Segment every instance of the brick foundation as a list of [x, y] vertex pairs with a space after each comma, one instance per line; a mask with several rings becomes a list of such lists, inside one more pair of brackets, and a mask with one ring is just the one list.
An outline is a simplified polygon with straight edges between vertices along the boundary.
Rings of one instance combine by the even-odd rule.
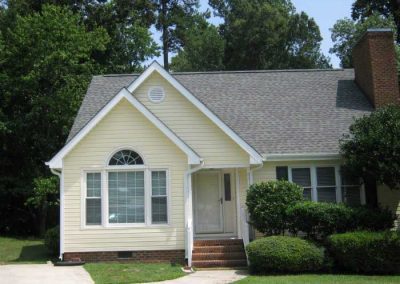
[[156, 250], [154, 251], [132, 251], [132, 256], [128, 258], [118, 258], [118, 251], [114, 251], [84, 252], [68, 252], [63, 254], [64, 261], [68, 261], [73, 260], [78, 258], [86, 262], [114, 261], [123, 262], [132, 262], [136, 261], [145, 262], [168, 262], [179, 263], [184, 264], [185, 260], [185, 250]]

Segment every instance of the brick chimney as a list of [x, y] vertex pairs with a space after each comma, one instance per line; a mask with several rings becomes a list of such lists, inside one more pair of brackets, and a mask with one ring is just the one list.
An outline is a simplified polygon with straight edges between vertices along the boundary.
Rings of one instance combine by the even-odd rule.
[[400, 104], [399, 93], [399, 88], [397, 68], [397, 63], [395, 51], [393, 32], [389, 29], [368, 29], [367, 31], [353, 49], [353, 63], [355, 71], [355, 80], [358, 85], [367, 96], [376, 109], [377, 108], [393, 103]]

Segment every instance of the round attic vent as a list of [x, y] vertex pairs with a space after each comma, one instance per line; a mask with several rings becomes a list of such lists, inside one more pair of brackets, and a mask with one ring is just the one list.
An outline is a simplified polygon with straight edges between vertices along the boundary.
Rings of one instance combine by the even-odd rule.
[[149, 100], [154, 103], [158, 103], [162, 102], [165, 98], [165, 93], [163, 88], [161, 87], [153, 87], [149, 89], [148, 96]]

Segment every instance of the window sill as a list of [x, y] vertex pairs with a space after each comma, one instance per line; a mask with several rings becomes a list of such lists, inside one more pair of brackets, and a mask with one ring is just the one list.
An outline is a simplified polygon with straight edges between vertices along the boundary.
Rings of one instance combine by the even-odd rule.
[[150, 225], [142, 224], [128, 224], [126, 225], [120, 224], [118, 225], [104, 225], [106, 226], [100, 225], [95, 225], [91, 226], [89, 225], [85, 225], [81, 227], [81, 230], [96, 230], [103, 229], [107, 230], [111, 229], [112, 230], [130, 229], [143, 228], [155, 229], [162, 228], [168, 228], [172, 227], [171, 224], [148, 224]]

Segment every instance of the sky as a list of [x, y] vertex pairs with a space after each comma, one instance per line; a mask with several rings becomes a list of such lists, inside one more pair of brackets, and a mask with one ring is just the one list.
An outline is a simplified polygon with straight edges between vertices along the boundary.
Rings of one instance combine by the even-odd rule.
[[[329, 53], [329, 49], [333, 46], [331, 39], [331, 34], [330, 30], [338, 19], [351, 16], [351, 6], [354, 0], [292, 0], [292, 3], [295, 5], [297, 12], [303, 11], [313, 18], [319, 26], [323, 39], [321, 47], [323, 53], [331, 58], [331, 62], [334, 68], [339, 68], [340, 60], [334, 55]], [[153, 28], [151, 29], [154, 38], [158, 44], [161, 44], [160, 39], [160, 33]], [[200, 10], [205, 11], [208, 7], [208, 0], [200, 0]], [[209, 20], [214, 24], [217, 25], [221, 23], [221, 18], [214, 17]], [[162, 56], [154, 58], [145, 63], [149, 63], [155, 59], [162, 64]]]

